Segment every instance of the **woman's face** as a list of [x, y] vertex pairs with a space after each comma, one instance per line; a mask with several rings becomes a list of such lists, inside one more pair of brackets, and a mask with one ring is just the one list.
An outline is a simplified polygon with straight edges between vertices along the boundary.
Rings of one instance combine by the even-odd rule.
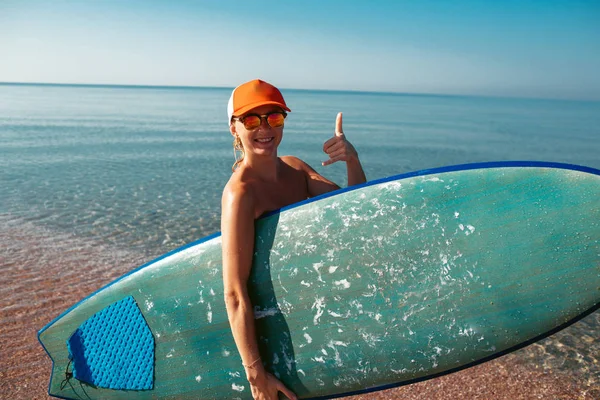
[[[243, 123], [239, 119], [235, 119], [229, 128], [233, 136], [238, 135], [244, 148], [244, 152], [246, 157], [254, 155], [264, 156], [273, 155], [277, 155], [277, 148], [281, 141], [283, 136], [283, 125], [279, 127], [271, 127], [266, 120], [266, 118], [262, 118], [259, 126], [255, 129], [249, 130], [245, 128]], [[241, 115], [235, 117], [241, 118], [250, 114], [265, 115], [274, 112], [279, 112], [282, 110], [278, 107], [273, 105], [265, 105], [253, 109]]]

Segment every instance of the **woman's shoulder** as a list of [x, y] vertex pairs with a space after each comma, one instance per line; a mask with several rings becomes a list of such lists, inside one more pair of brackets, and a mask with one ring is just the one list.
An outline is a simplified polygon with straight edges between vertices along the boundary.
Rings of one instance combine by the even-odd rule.
[[248, 202], [253, 203], [254, 199], [254, 193], [253, 186], [250, 180], [246, 179], [245, 175], [242, 171], [238, 171], [233, 173], [223, 190], [222, 197], [222, 202], [231, 204], [241, 202], [246, 203]]
[[302, 172], [308, 176], [320, 175], [314, 170], [314, 168], [304, 161], [294, 156], [282, 156], [281, 159], [284, 163], [297, 170]]
[[285, 155], [287, 156], [282, 156], [280, 157], [281, 161], [293, 168], [298, 170], [302, 170], [305, 171], [307, 167], [310, 167], [307, 163], [297, 157], [289, 155]]

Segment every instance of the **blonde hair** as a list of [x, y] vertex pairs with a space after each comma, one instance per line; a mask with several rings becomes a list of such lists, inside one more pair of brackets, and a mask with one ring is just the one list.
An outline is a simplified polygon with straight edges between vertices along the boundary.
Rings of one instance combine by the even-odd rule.
[[[234, 154], [235, 162], [232, 167], [232, 171], [233, 173], [237, 169], [244, 159], [245, 153], [244, 154], [244, 149], [241, 141], [238, 135], [235, 135], [235, 137], [233, 141], [233, 150]], [[238, 151], [240, 154], [239, 159], [238, 156]]]

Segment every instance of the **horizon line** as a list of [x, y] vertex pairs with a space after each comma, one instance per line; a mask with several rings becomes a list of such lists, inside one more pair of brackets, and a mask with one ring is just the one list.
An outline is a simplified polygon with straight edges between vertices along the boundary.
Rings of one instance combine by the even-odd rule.
[[[305, 91], [335, 93], [388, 95], [434, 97], [468, 97], [481, 98], [504, 99], [532, 100], [582, 102], [600, 102], [600, 100], [595, 99], [562, 98], [507, 95], [477, 94], [469, 94], [418, 92], [400, 92], [388, 91], [366, 90], [344, 89], [322, 89], [300, 88], [291, 88], [281, 87], [282, 90], [295, 91]], [[185, 85], [154, 85], [132, 84], [112, 84], [90, 83], [67, 83], [45, 82], [8, 82], [0, 81], [0, 86], [4, 85], [11, 86], [62, 86], [98, 88], [149, 89], [181, 89], [185, 90], [194, 89], [206, 89], [233, 90], [235, 86], [207, 86]]]

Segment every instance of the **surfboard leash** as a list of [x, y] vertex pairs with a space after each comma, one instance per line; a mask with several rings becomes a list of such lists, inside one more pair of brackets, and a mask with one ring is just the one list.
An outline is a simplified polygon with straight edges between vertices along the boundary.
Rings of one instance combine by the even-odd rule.
[[[61, 383], [60, 388], [61, 391], [65, 389], [67, 385], [69, 385], [71, 389], [76, 396], [81, 399], [84, 399], [84, 397], [80, 396], [78, 392], [75, 389], [71, 382], [71, 380], [74, 376], [73, 372], [69, 370], [73, 361], [74, 360], [70, 357], [69, 356], [69, 361], [65, 370], [65, 377]], [[91, 399], [91, 398], [87, 393], [80, 381], [80, 387], [85, 395], [87, 399]]]

